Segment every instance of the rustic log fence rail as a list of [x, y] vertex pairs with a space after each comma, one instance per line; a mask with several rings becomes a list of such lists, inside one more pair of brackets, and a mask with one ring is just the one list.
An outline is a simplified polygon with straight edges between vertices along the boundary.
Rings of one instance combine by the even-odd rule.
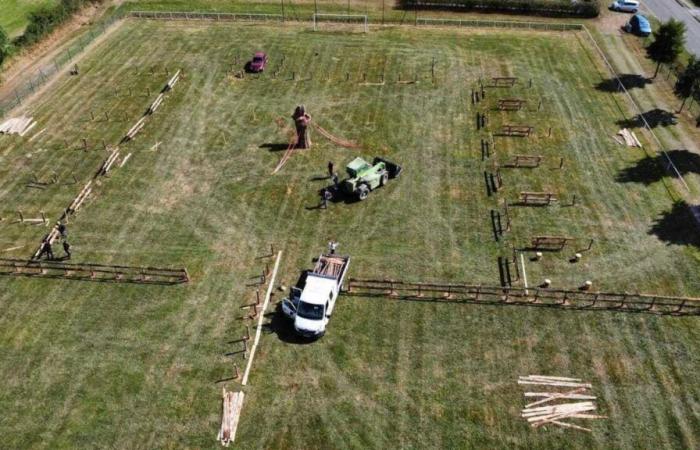
[[170, 285], [186, 283], [191, 280], [186, 269], [178, 269], [147, 267], [78, 263], [69, 263], [58, 261], [47, 261], [8, 259], [2, 258], [0, 262], [0, 275], [11, 276], [19, 276], [43, 278], [54, 278], [103, 282]]
[[394, 280], [365, 279], [351, 278], [348, 282], [345, 294], [355, 296], [395, 298], [412, 301], [430, 301], [460, 303], [500, 304], [548, 307], [581, 310], [601, 310], [631, 312], [643, 312], [661, 315], [700, 315], [700, 298], [679, 297], [633, 293], [596, 292], [579, 290], [568, 290], [544, 288], [501, 287], [478, 285], [406, 282]]

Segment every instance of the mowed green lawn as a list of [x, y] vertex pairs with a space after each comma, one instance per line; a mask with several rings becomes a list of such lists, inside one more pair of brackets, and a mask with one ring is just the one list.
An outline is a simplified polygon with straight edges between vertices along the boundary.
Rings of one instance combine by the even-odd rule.
[[[673, 206], [660, 170], [636, 164], [646, 155], [617, 145], [610, 137], [623, 117], [617, 98], [595, 88], [606, 74], [577, 35], [522, 32], [388, 29], [364, 35], [256, 25], [162, 23], [128, 20], [81, 60], [79, 77], [64, 76], [26, 108], [38, 121], [36, 138], [1, 137], [0, 195], [3, 218], [17, 209], [58, 217], [105, 157], [101, 141], [113, 146], [145, 110], [169, 76], [180, 67], [184, 76], [134, 142], [121, 146], [129, 161], [104, 179], [68, 227], [75, 261], [187, 267], [194, 280], [185, 286], [145, 286], [14, 278], [0, 278], [0, 374], [2, 378], [0, 438], [3, 447], [82, 447], [213, 448], [220, 420], [220, 388], [238, 389], [235, 382], [219, 382], [245, 363], [235, 341], [245, 333], [240, 306], [254, 300], [253, 281], [272, 242], [284, 252], [277, 284], [290, 286], [332, 238], [340, 242], [340, 252], [352, 255], [351, 276], [499, 284], [496, 258], [526, 244], [532, 234], [562, 234], [597, 241], [578, 265], [567, 262], [576, 247], [526, 264], [531, 286], [548, 276], [557, 287], [575, 288], [588, 278], [600, 289], [698, 296], [698, 248], [688, 238], [694, 227], [672, 219]], [[270, 314], [254, 365], [235, 446], [241, 448], [428, 448], [697, 447], [700, 439], [697, 319], [612, 313], [440, 304], [342, 297], [325, 338], [307, 346], [296, 343], [285, 320]], [[608, 416], [587, 433], [561, 429], [531, 429], [518, 414], [525, 402], [516, 376], [538, 373], [580, 377], [594, 384], [600, 412]], [[313, 210], [328, 160], [341, 167], [356, 156], [381, 155], [404, 165], [405, 174], [361, 203], [332, 203], [326, 211]], [[533, 170], [502, 169], [505, 190], [488, 197], [483, 175], [494, 159], [482, 161], [479, 140], [506, 122], [533, 124], [536, 134], [528, 139], [496, 137], [496, 158], [502, 163], [518, 152], [544, 155], [545, 165]], [[295, 154], [278, 174], [271, 175], [289, 139], [276, 118], [289, 125], [294, 106], [303, 103], [318, 124], [336, 135], [362, 143], [364, 150], [341, 149], [312, 131], [313, 149]], [[547, 190], [578, 197], [577, 207], [511, 208], [514, 230], [497, 243], [490, 226], [489, 211], [522, 190]], [[5, 257], [29, 257], [46, 228], [1, 222], [0, 250]], [[487, 89], [488, 130], [477, 133], [470, 95], [479, 78], [519, 76], [515, 89]], [[262, 48], [272, 59], [264, 76], [233, 77], [247, 57]], [[499, 113], [492, 110], [497, 98], [526, 98], [529, 112]], [[25, 186], [33, 174], [44, 180], [54, 172], [64, 181], [41, 190]], [[80, 149], [83, 137], [91, 144], [88, 153]]]

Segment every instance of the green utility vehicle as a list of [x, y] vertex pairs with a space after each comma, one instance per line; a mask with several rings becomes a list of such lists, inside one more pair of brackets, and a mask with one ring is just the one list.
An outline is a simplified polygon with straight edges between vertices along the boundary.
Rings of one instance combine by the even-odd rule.
[[366, 199], [370, 192], [379, 187], [383, 186], [391, 179], [398, 177], [402, 170], [401, 166], [383, 159], [379, 157], [375, 157], [371, 165], [361, 157], [357, 157], [347, 165], [346, 170], [348, 174], [348, 178], [343, 181], [341, 188], [344, 193], [351, 195], [355, 195], [360, 200]]

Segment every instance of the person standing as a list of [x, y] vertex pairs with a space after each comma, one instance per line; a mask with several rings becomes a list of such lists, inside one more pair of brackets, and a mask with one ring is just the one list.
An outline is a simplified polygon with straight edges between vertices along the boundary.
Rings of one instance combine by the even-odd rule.
[[338, 246], [338, 244], [336, 241], [332, 240], [328, 243], [329, 253], [332, 255], [334, 255]]
[[62, 222], [59, 222], [58, 227], [58, 231], [60, 235], [63, 239], [66, 239], [67, 237], [67, 229], [66, 225]]
[[321, 197], [321, 202], [319, 206], [320, 209], [327, 209], [327, 205], [328, 201], [332, 198], [332, 195], [327, 188], [323, 188], [320, 193]]
[[333, 173], [331, 177], [335, 189], [338, 189], [339, 182], [339, 178], [337, 173]]
[[328, 164], [328, 177], [331, 178], [334, 174], [334, 165], [332, 161], [329, 161]]
[[65, 240], [63, 242], [63, 248], [65, 253], [66, 259], [70, 259], [72, 254], [70, 250], [71, 248], [70, 244]]
[[44, 241], [43, 242], [37, 259], [41, 259], [42, 255], [46, 255], [48, 260], [52, 260], [54, 259], [54, 255], [53, 253], [51, 244], [49, 240], [48, 239]]

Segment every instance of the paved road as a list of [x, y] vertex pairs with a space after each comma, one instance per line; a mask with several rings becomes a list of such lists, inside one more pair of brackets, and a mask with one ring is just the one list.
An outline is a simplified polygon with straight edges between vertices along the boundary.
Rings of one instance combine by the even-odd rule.
[[[682, 6], [675, 0], [642, 0], [642, 5], [648, 9], [662, 21], [666, 21], [672, 17], [683, 22], [686, 24], [686, 48], [700, 58], [700, 22], [694, 18], [689, 8]], [[700, 19], [700, 7], [696, 10], [696, 14]]]

